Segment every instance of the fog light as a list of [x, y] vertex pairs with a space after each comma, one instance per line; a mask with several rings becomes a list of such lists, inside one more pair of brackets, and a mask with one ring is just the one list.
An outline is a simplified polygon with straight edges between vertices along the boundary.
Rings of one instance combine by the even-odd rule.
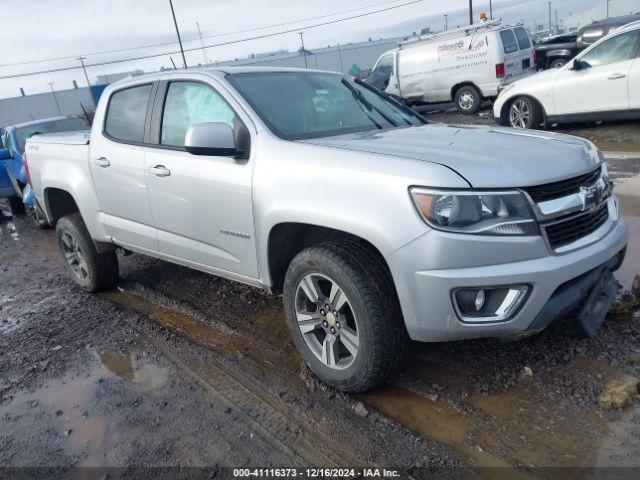
[[453, 291], [452, 298], [455, 310], [461, 320], [470, 323], [484, 323], [506, 321], [511, 319], [517, 312], [522, 305], [529, 291], [529, 285], [513, 285], [511, 286], [503, 286], [476, 288], [461, 288]]

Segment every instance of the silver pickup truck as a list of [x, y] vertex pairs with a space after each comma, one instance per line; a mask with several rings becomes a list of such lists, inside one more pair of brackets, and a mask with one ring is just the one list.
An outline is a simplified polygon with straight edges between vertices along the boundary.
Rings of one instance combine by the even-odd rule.
[[338, 74], [306, 70], [228, 68], [179, 71], [127, 79], [107, 87], [99, 103], [91, 133], [34, 136], [26, 145], [31, 184], [57, 234], [62, 255], [75, 282], [90, 292], [113, 288], [118, 280], [117, 248], [148, 255], [282, 294], [292, 338], [306, 363], [324, 381], [344, 391], [363, 391], [382, 381], [396, 367], [408, 341], [437, 342], [483, 337], [522, 338], [539, 332], [556, 319], [570, 315], [577, 334], [594, 334], [604, 319], [618, 288], [612, 274], [623, 261], [628, 235], [600, 151], [587, 140], [557, 134], [432, 123], [360, 81]]

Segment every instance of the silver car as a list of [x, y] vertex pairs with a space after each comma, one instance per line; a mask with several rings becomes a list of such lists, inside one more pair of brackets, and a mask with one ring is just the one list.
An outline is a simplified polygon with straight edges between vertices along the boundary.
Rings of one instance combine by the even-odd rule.
[[612, 275], [624, 257], [627, 235], [600, 151], [587, 140], [549, 133], [529, 133], [503, 128], [434, 124], [362, 82], [340, 74], [303, 70], [228, 68], [181, 71], [133, 78], [108, 86], [99, 102], [91, 134], [38, 136], [28, 140], [27, 155], [33, 188], [51, 223], [55, 224], [63, 258], [73, 279], [89, 292], [112, 288], [118, 281], [117, 246], [282, 294], [291, 335], [304, 360], [321, 379], [341, 390], [363, 391], [384, 380], [398, 364], [408, 339], [437, 342], [483, 337], [519, 338], [537, 333], [558, 318], [574, 312], [576, 332], [593, 335], [605, 317], [617, 287]]

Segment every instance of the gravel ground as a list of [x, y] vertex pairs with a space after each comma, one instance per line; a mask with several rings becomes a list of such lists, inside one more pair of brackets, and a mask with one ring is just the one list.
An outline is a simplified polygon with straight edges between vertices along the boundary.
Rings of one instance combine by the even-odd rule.
[[[140, 465], [258, 466], [311, 465], [390, 466], [408, 468], [416, 479], [431, 471], [475, 472], [478, 467], [512, 466], [533, 477], [544, 473], [526, 467], [625, 466], [640, 467], [640, 406], [633, 392], [626, 395], [624, 408], [606, 409], [597, 400], [613, 379], [627, 383], [640, 376], [640, 337], [638, 305], [629, 297], [612, 313], [596, 338], [579, 340], [568, 336], [566, 322], [560, 322], [536, 337], [513, 343], [484, 340], [411, 346], [410, 361], [393, 381], [363, 395], [349, 396], [324, 386], [303, 366], [288, 337], [280, 300], [245, 286], [138, 255], [120, 256], [121, 278], [118, 290], [93, 297], [72, 286], [59, 258], [53, 232], [36, 230], [23, 215], [0, 221], [0, 466], [117, 466]], [[629, 254], [620, 276], [628, 289], [638, 268], [640, 227], [640, 159], [622, 157], [609, 161], [624, 213], [634, 233]], [[445, 113], [429, 115], [444, 121], [460, 121]]]

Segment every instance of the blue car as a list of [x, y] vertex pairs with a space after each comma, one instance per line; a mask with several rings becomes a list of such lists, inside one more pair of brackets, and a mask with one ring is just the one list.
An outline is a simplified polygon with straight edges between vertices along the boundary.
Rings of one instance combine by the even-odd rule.
[[23, 159], [26, 141], [32, 136], [38, 134], [77, 131], [85, 131], [90, 129], [90, 124], [86, 118], [68, 116], [43, 119], [6, 127], [1, 132], [2, 149], [0, 151], [0, 198], [8, 198], [12, 209], [16, 213], [21, 212], [24, 207], [31, 218], [41, 227], [47, 226], [46, 218], [32, 191], [27, 179], [27, 173]]

